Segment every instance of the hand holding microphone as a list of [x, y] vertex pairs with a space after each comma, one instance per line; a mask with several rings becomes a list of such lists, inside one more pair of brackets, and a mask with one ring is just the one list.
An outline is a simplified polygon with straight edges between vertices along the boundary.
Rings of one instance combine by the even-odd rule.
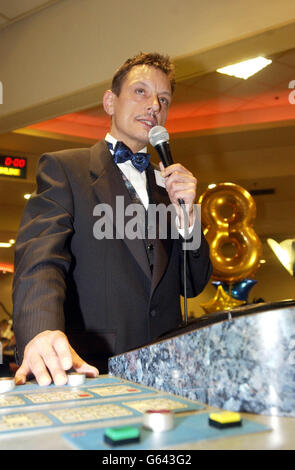
[[149, 142], [156, 150], [159, 155], [162, 165], [160, 165], [162, 175], [165, 179], [166, 183], [166, 188], [171, 202], [175, 205], [181, 226], [182, 228], [184, 223], [183, 218], [183, 213], [179, 206], [186, 207], [189, 219], [189, 225], [193, 225], [194, 216], [193, 213], [193, 206], [196, 196], [197, 181], [193, 174], [179, 163], [175, 164], [174, 165], [169, 143], [169, 135], [166, 129], [162, 126], [154, 126], [149, 133]]

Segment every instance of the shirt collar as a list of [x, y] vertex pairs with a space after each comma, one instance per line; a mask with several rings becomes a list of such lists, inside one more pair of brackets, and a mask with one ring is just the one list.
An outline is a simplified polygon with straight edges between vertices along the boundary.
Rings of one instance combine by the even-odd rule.
[[[117, 141], [117, 139], [113, 137], [110, 133], [107, 133], [105, 137], [105, 141], [109, 142], [113, 145], [113, 149], [115, 148]], [[142, 152], [146, 153], [147, 151], [147, 147], [143, 147], [145, 148], [141, 149], [138, 153]], [[112, 149], [111, 151], [110, 149], [111, 153], [113, 153]]]

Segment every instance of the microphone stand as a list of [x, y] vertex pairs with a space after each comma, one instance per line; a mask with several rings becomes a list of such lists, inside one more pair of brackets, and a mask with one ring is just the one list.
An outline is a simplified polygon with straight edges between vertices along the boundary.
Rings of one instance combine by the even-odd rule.
[[[167, 131], [164, 127], [160, 126], [154, 126], [149, 133], [149, 140], [151, 144], [155, 148], [159, 155], [164, 167], [170, 166], [173, 162], [169, 144], [169, 135]], [[188, 236], [188, 216], [186, 210], [185, 203], [183, 199], [178, 199], [178, 203], [179, 203], [182, 209], [184, 218], [184, 230], [183, 267], [184, 271], [183, 273], [184, 295], [184, 304], [185, 324], [186, 326], [188, 322], [187, 301], [187, 283], [186, 266], [187, 262], [186, 247], [186, 240]]]
[[184, 323], [186, 327], [188, 323], [187, 295], [187, 275], [186, 264], [187, 266], [186, 242], [188, 235], [188, 230], [189, 224], [188, 215], [186, 211], [185, 202], [181, 199], [178, 200], [178, 201], [181, 207], [183, 213], [184, 221], [184, 240], [183, 245], [184, 243], [183, 254], [183, 274], [184, 296], [184, 315], [185, 319]]

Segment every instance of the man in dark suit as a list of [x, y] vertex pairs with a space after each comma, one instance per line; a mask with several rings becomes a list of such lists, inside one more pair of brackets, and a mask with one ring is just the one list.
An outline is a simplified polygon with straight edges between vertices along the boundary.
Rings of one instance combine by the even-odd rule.
[[[177, 200], [182, 198], [187, 206], [190, 230], [194, 224], [193, 204], [196, 197], [196, 178], [179, 163], [165, 168], [160, 164], [161, 173], [149, 163], [148, 156], [142, 155], [148, 142], [148, 134], [153, 125], [165, 125], [174, 87], [173, 67], [169, 59], [158, 54], [141, 54], [125, 62], [114, 76], [111, 90], [107, 90], [103, 99], [104, 109], [111, 117], [111, 128], [105, 139], [89, 149], [74, 149], [42, 155], [37, 174], [37, 188], [26, 206], [15, 247], [15, 273], [13, 290], [14, 310], [14, 329], [17, 345], [17, 351], [21, 365], [16, 374], [16, 383], [24, 383], [28, 374], [33, 374], [40, 385], [47, 385], [53, 380], [58, 386], [67, 382], [65, 371], [72, 367], [79, 372], [94, 376], [98, 374], [98, 369], [105, 371], [108, 357], [148, 343], [181, 323], [180, 295], [184, 293], [182, 265], [183, 253], [181, 236], [151, 239], [147, 233], [142, 237], [131, 237], [123, 233], [118, 221], [131, 203], [137, 203], [146, 210], [150, 204], [174, 204], [178, 216], [179, 232], [183, 229], [183, 215]], [[187, 296], [192, 297], [200, 293], [208, 281], [211, 271], [208, 246], [203, 236], [198, 249], [187, 251]], [[114, 237], [103, 237], [96, 218], [106, 206], [114, 212]], [[119, 142], [126, 144], [137, 155], [125, 160], [126, 151]], [[123, 205], [118, 208], [118, 196]]]

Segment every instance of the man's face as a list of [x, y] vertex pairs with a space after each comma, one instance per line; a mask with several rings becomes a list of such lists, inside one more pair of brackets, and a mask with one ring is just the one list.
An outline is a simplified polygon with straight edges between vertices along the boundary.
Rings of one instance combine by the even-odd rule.
[[133, 66], [124, 80], [119, 97], [109, 90], [109, 104], [112, 105], [105, 110], [112, 116], [111, 135], [117, 139], [124, 142], [134, 153], [143, 148], [148, 142], [148, 135], [151, 128], [156, 125], [164, 125], [167, 118], [169, 106], [171, 102], [171, 88], [168, 76], [160, 70], [150, 66], [144, 65]]

